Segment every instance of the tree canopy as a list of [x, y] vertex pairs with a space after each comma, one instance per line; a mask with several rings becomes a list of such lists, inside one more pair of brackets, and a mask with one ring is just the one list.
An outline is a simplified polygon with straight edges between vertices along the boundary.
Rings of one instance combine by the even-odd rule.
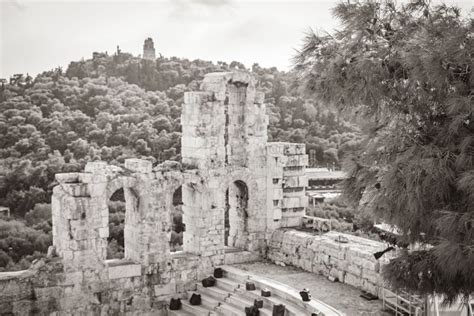
[[317, 34], [311, 31], [305, 36], [303, 46], [295, 58], [295, 68], [298, 72], [307, 92], [324, 102], [358, 115], [372, 123], [371, 132], [358, 155], [348, 161], [350, 177], [346, 184], [346, 194], [358, 202], [364, 193], [371, 196], [371, 206], [377, 215], [400, 228], [405, 242], [422, 245], [413, 250], [405, 249], [385, 267], [385, 277], [394, 287], [422, 294], [442, 293], [448, 301], [474, 292], [474, 119], [473, 86], [474, 21], [463, 16], [458, 8], [445, 5], [431, 6], [427, 1], [419, 0], [396, 6], [394, 1], [343, 1], [332, 10], [342, 26], [333, 34]]

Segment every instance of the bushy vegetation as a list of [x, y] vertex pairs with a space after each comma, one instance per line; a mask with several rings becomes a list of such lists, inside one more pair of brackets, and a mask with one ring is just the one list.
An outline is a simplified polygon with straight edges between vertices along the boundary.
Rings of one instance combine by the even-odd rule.
[[395, 1], [342, 1], [334, 9], [334, 15], [341, 21], [341, 26], [334, 35], [307, 34], [303, 47], [296, 57], [297, 68], [308, 91], [318, 98], [341, 109], [359, 113], [364, 120], [372, 122], [373, 128], [362, 151], [348, 164], [349, 176], [345, 192], [358, 203], [364, 192], [371, 197], [371, 209], [386, 221], [399, 227], [404, 242], [422, 246], [415, 251], [405, 250], [385, 268], [385, 277], [397, 289], [430, 295], [435, 294], [443, 295], [450, 302], [462, 295], [466, 298], [474, 291], [474, 141], [473, 82], [474, 23], [472, 17], [464, 16], [458, 8], [442, 4], [432, 6], [429, 1], [411, 1], [397, 5]]
[[350, 234], [375, 240], [379, 240], [381, 239], [376, 229], [374, 229], [374, 216], [361, 211], [352, 206], [353, 204], [346, 200], [343, 196], [333, 198], [329, 199], [315, 205], [309, 205], [306, 212], [307, 215], [326, 219], [330, 219], [331, 226], [331, 230]]
[[36, 206], [25, 215], [25, 220], [17, 220], [10, 218], [0, 218], [0, 271], [7, 271], [11, 270], [24, 269], [28, 268], [32, 261], [38, 258], [43, 257], [52, 241], [51, 230], [51, 207], [47, 204], [36, 204]]

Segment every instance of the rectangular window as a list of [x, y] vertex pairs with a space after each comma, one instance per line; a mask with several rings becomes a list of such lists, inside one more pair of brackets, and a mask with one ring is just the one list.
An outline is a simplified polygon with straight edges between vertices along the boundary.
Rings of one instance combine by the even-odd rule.
[[273, 204], [274, 206], [278, 206], [279, 204], [279, 200], [273, 200]]
[[279, 178], [273, 178], [273, 184], [278, 184], [279, 182]]

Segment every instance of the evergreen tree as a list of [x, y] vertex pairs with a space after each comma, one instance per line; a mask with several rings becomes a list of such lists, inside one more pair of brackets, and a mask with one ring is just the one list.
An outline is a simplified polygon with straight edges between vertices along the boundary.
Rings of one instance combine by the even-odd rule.
[[415, 250], [403, 249], [398, 257], [390, 261], [384, 271], [385, 278], [395, 287], [422, 294], [441, 293], [450, 302], [460, 295], [466, 296], [474, 292], [474, 119], [473, 86], [474, 21], [462, 16], [458, 8], [441, 5], [433, 6], [422, 0], [398, 6], [394, 1], [379, 2], [364, 0], [340, 2], [332, 11], [341, 22], [341, 27], [334, 35], [309, 33], [304, 39], [303, 47], [295, 56], [295, 67], [305, 84], [306, 90], [324, 102], [361, 115], [373, 122], [373, 128], [363, 151], [348, 163], [350, 167], [350, 177], [346, 184], [346, 193], [355, 201], [359, 201], [364, 192], [371, 192], [373, 212], [386, 221], [398, 226], [402, 232], [402, 241], [422, 245]]

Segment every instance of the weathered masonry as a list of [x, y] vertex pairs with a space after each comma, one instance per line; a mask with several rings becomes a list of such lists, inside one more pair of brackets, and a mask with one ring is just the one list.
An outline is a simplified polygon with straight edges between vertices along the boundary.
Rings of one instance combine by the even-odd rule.
[[[166, 303], [171, 295], [184, 292], [198, 280], [211, 272], [214, 266], [253, 260], [265, 255], [273, 232], [279, 228], [300, 226], [306, 205], [305, 188], [308, 184], [304, 174], [307, 161], [304, 144], [278, 143], [267, 143], [268, 118], [265, 113], [264, 96], [256, 91], [253, 79], [248, 73], [214, 73], [206, 75], [198, 92], [186, 92], [182, 113], [182, 163], [166, 162], [155, 167], [147, 160], [127, 159], [123, 167], [110, 166], [103, 162], [89, 162], [82, 173], [57, 174], [56, 178], [59, 183], [54, 189], [52, 198], [54, 255], [46, 262], [38, 262], [30, 270], [0, 274], [0, 307], [4, 312], [25, 315], [29, 313], [44, 314], [55, 312], [62, 315], [71, 314], [166, 313]], [[124, 237], [125, 254], [123, 259], [107, 260], [106, 253], [109, 222], [108, 200], [119, 188], [124, 190], [126, 205]], [[182, 253], [171, 253], [169, 244], [173, 195], [180, 187], [182, 191], [183, 220], [186, 227]]]

